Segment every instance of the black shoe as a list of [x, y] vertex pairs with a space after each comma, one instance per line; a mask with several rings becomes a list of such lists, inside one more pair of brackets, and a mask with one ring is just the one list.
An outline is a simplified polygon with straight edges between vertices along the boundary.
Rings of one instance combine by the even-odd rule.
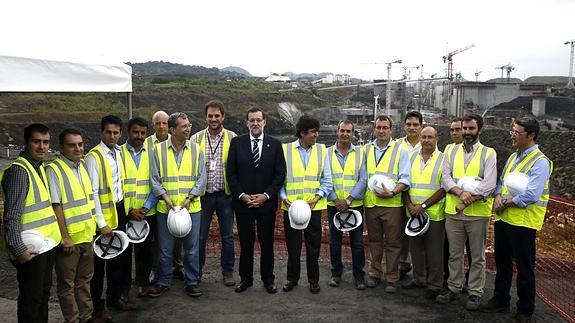
[[355, 284], [355, 288], [358, 290], [364, 290], [366, 289], [366, 285], [364, 279], [358, 279], [360, 280], [356, 280]]
[[427, 287], [423, 284], [423, 285], [418, 284], [416, 280], [414, 279], [413, 279], [409, 281], [403, 284], [402, 283], [402, 288], [405, 289], [412, 289], [423, 288]]
[[506, 305], [500, 302], [497, 298], [493, 297], [486, 303], [481, 306], [480, 311], [486, 313], [509, 313], [510, 311], [510, 305], [508, 304]]
[[184, 279], [184, 275], [183, 271], [179, 270], [174, 270], [173, 273], [173, 278], [178, 280], [183, 281]]
[[320, 287], [318, 283], [310, 283], [309, 288], [310, 292], [313, 294], [318, 294], [320, 291]]
[[265, 284], [265, 288], [268, 294], [273, 294], [277, 293], [277, 288], [275, 284], [276, 283]]
[[242, 280], [236, 287], [235, 290], [235, 292], [240, 293], [246, 290], [253, 285], [253, 283]]
[[298, 285], [298, 283], [297, 282], [287, 281], [283, 286], [283, 290], [284, 292], [288, 292], [292, 290], [294, 287]]
[[514, 322], [521, 323], [527, 323], [532, 322], [532, 315], [528, 315], [520, 313], [516, 313], [515, 317], [514, 318]]
[[440, 291], [433, 290], [429, 289], [427, 289], [425, 293], [425, 299], [431, 300], [435, 300], [438, 295], [439, 295]]

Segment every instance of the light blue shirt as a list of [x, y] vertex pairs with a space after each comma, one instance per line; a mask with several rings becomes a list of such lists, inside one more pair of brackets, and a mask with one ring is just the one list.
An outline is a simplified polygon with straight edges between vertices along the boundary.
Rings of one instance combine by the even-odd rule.
[[[363, 200], [367, 184], [367, 172], [366, 168], [365, 157], [360, 167], [358, 180], [356, 184], [349, 194], [354, 200]], [[347, 158], [352, 150], [355, 150], [357, 155], [361, 152], [360, 148], [352, 144], [348, 153], [345, 157], [342, 155], [337, 148], [337, 142], [334, 148], [335, 154], [342, 168], [344, 169]], [[328, 194], [328, 200], [333, 201], [337, 199], [337, 196], [334, 189]], [[327, 156], [326, 163], [331, 166], [331, 154]]]
[[[127, 142], [126, 143], [126, 147], [128, 150], [137, 168], [139, 168], [140, 159], [141, 159], [142, 152], [146, 150], [146, 149], [145, 145], [142, 146], [139, 152], [136, 152], [132, 146]], [[148, 210], [152, 209], [157, 203], [158, 199], [151, 190], [143, 206], [145, 208]], [[149, 152], [150, 155], [154, 152]]]
[[[410, 174], [411, 166], [409, 158], [409, 153], [404, 147], [400, 147], [399, 152], [398, 182], [406, 185], [405, 191], [410, 187]], [[382, 159], [384, 154], [387, 150], [391, 146], [392, 140], [390, 139], [386, 146], [381, 148], [377, 144], [377, 140], [374, 140], [372, 143], [375, 149], [375, 153], [376, 163]], [[366, 159], [369, 153], [366, 150]]]
[[[548, 159], [544, 158], [539, 158], [534, 164], [528, 172], [529, 179], [526, 191], [513, 197], [512, 200], [515, 205], [520, 208], [525, 208], [530, 204], [537, 202], [544, 191], [545, 185], [549, 178], [550, 174], [550, 164]], [[538, 148], [538, 144], [526, 149], [522, 155], [518, 150], [514, 166], [518, 165], [529, 153]], [[503, 182], [504, 174], [502, 174], [496, 189], [496, 195], [501, 194], [501, 191]]]
[[[326, 158], [320, 180], [320, 186], [317, 191], [316, 194], [323, 198], [328, 196], [329, 192], [331, 192], [333, 188], [331, 170], [330, 166], [328, 162], [328, 158]], [[305, 149], [300, 145], [299, 139], [292, 143], [298, 150], [304, 168], [306, 168], [312, 151], [312, 147]], [[288, 198], [286, 193], [285, 186], [280, 189], [280, 197], [282, 201]]]

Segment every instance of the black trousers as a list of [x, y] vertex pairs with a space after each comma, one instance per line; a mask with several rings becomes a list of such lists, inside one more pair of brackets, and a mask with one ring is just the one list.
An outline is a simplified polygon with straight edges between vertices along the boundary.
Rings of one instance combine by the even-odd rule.
[[17, 303], [17, 312], [18, 322], [23, 323], [30, 323], [48, 322], [48, 304], [52, 282], [52, 275], [54, 267], [55, 257], [55, 248], [49, 251], [34, 257], [30, 261], [23, 264], [19, 264], [13, 261], [17, 271], [17, 278], [19, 286], [19, 293]]
[[270, 207], [249, 209], [251, 210], [246, 212], [244, 207], [243, 209], [236, 208], [235, 212], [236, 218], [236, 222], [240, 243], [241, 250], [239, 262], [239, 274], [242, 281], [253, 282], [254, 247], [256, 235], [256, 231], [261, 251], [260, 264], [261, 279], [265, 285], [273, 283], [275, 279], [274, 272], [274, 244], [275, 222], [275, 207], [278, 203], [274, 202]]
[[495, 250], [496, 272], [494, 296], [502, 304], [508, 305], [510, 302], [510, 289], [512, 284], [513, 272], [513, 260], [514, 258], [517, 270], [517, 293], [518, 295], [517, 308], [518, 313], [529, 315], [533, 314], [535, 298], [535, 275], [534, 271], [536, 248], [535, 244], [536, 234], [536, 230], [524, 227], [511, 225], [502, 221], [495, 221]]
[[147, 287], [150, 283], [149, 279], [154, 263], [154, 254], [155, 254], [154, 250], [157, 246], [155, 239], [157, 229], [156, 226], [156, 214], [150, 216], [146, 216], [145, 221], [150, 225], [150, 232], [144, 241], [133, 246], [135, 259], [135, 284], [140, 287]]
[[305, 241], [306, 251], [306, 262], [308, 283], [319, 283], [319, 265], [318, 263], [320, 251], [322, 234], [321, 217], [321, 210], [317, 211], [312, 211], [311, 219], [306, 229], [302, 230], [298, 230], [291, 228], [289, 219], [288, 212], [284, 210], [284, 227], [286, 238], [286, 242], [288, 253], [287, 276], [287, 280], [293, 282], [298, 282], [300, 278], [300, 261], [302, 245], [302, 233]]
[[[91, 289], [91, 293], [95, 314], [105, 306], [105, 302], [102, 299], [104, 284], [104, 276], [107, 280], [106, 298], [108, 303], [112, 303], [116, 301], [121, 297], [123, 293], [127, 294], [131, 287], [132, 251], [131, 243], [126, 250], [114, 258], [106, 260], [100, 258], [96, 256], [94, 258], [94, 274], [90, 285]], [[116, 203], [116, 208], [118, 216], [118, 226], [116, 230], [120, 230], [125, 232], [128, 219], [125, 213], [123, 201]], [[99, 235], [98, 231], [96, 234]]]

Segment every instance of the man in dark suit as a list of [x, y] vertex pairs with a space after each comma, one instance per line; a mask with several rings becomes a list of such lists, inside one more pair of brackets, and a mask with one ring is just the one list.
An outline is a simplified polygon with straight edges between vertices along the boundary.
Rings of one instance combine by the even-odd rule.
[[253, 254], [257, 224], [257, 234], [261, 250], [260, 268], [261, 278], [268, 293], [272, 294], [277, 292], [274, 273], [274, 255], [273, 246], [274, 242], [275, 214], [277, 207], [277, 195], [284, 182], [286, 174], [286, 166], [281, 143], [276, 139], [263, 133], [266, 124], [265, 113], [256, 106], [248, 110], [246, 116], [246, 124], [249, 129], [249, 133], [233, 138], [230, 144], [227, 165], [227, 178], [232, 194], [237, 227], [240, 240], [241, 251], [239, 265], [239, 272], [241, 280], [234, 291], [243, 292], [253, 284]]

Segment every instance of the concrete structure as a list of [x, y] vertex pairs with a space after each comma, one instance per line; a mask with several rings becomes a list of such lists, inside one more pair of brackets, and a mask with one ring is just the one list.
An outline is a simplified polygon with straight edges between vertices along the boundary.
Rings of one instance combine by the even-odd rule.
[[533, 94], [532, 113], [534, 116], [539, 117], [545, 115], [545, 108], [547, 93], [546, 91], [534, 91]]
[[276, 73], [272, 73], [272, 74], [268, 76], [265, 80], [267, 82], [274, 82], [283, 83], [290, 82], [291, 80], [288, 76], [282, 75], [280, 75]]

